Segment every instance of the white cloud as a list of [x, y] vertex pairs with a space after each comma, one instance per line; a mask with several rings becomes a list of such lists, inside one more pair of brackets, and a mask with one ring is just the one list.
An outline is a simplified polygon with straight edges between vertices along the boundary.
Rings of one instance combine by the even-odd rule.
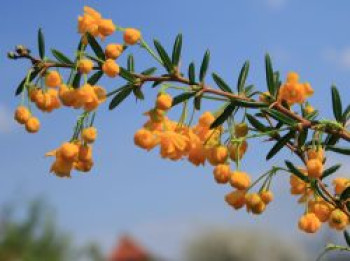
[[288, 0], [266, 0], [267, 5], [272, 9], [278, 9], [282, 8], [286, 5], [287, 1]]
[[350, 47], [347, 47], [341, 50], [332, 48], [330, 48], [325, 50], [323, 55], [324, 57], [327, 61], [332, 63], [343, 69], [349, 70], [350, 68]]
[[12, 114], [8, 108], [5, 105], [1, 104], [0, 105], [0, 133], [7, 133], [11, 131], [13, 129], [14, 125]]

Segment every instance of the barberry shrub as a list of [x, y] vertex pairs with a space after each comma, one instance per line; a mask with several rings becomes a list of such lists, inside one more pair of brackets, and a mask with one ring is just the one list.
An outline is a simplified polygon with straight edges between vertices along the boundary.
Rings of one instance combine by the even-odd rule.
[[[325, 168], [327, 156], [332, 153], [350, 155], [350, 148], [346, 146], [350, 139], [347, 123], [350, 117], [350, 104], [345, 108], [335, 85], [331, 87], [333, 119], [321, 118], [317, 110], [307, 100], [315, 93], [309, 82], [301, 82], [296, 72], [288, 72], [285, 81], [273, 67], [269, 54], [265, 55], [266, 84], [268, 90], [256, 90], [254, 85], [248, 84], [249, 60], [242, 65], [236, 86], [229, 85], [218, 73], [211, 73], [215, 86], [209, 86], [206, 82], [210, 61], [210, 51], [206, 51], [199, 66], [193, 62], [185, 69], [180, 65], [183, 41], [180, 33], [176, 38], [171, 52], [167, 51], [158, 40], [154, 40], [154, 49], [147, 43], [138, 29], [117, 26], [91, 7], [84, 7], [84, 14], [78, 18], [78, 31], [81, 36], [74, 58], [70, 58], [56, 49], [51, 49], [51, 59], [46, 53], [44, 36], [41, 28], [38, 33], [38, 56], [33, 55], [29, 49], [21, 45], [7, 55], [12, 60], [27, 59], [32, 65], [14, 93], [23, 97], [14, 117], [19, 124], [23, 124], [29, 133], [37, 133], [40, 128], [40, 121], [34, 114], [33, 104], [39, 110], [48, 113], [63, 107], [83, 111], [77, 121], [71, 138], [64, 142], [56, 149], [45, 154], [54, 158], [50, 171], [59, 177], [71, 177], [71, 171], [88, 172], [93, 166], [92, 146], [97, 136], [97, 130], [94, 125], [95, 111], [110, 98], [109, 109], [113, 110], [130, 97], [134, 96], [138, 100], [143, 100], [145, 87], [158, 88], [158, 94], [153, 107], [145, 113], [147, 121], [134, 135], [134, 145], [149, 151], [159, 147], [161, 157], [172, 161], [187, 160], [195, 166], [208, 164], [213, 166], [213, 178], [215, 182], [234, 188], [224, 199], [234, 209], [246, 208], [247, 212], [256, 215], [262, 214], [274, 198], [271, 185], [276, 176], [283, 171], [290, 175], [290, 193], [296, 196], [303, 207], [303, 214], [297, 223], [300, 230], [309, 233], [316, 233], [326, 222], [330, 228], [343, 232], [350, 248], [350, 237], [346, 231], [350, 216], [350, 177], [338, 177], [330, 181], [331, 176], [339, 170], [341, 164]], [[248, 149], [249, 140], [262, 138], [272, 144], [266, 156], [267, 161], [274, 157], [284, 148], [290, 150], [300, 162], [296, 165], [288, 159], [283, 166], [273, 166], [263, 174], [254, 178], [244, 171], [241, 161]], [[158, 66], [139, 71], [135, 71], [133, 48], [140, 48], [149, 54]], [[104, 75], [111, 78], [122, 77], [126, 83], [116, 90], [107, 90], [97, 84]], [[123, 43], [110, 42], [106, 39], [115, 32], [123, 34]], [[216, 102], [219, 106], [216, 111], [204, 110], [204, 101]], [[170, 110], [181, 110], [180, 117], [177, 121], [171, 120], [167, 115]], [[126, 66], [118, 65], [118, 59], [128, 53]], [[61, 72], [69, 71], [69, 77], [65, 80]], [[344, 250], [348, 247], [334, 247]], [[169, 93], [178, 92], [175, 96]]]

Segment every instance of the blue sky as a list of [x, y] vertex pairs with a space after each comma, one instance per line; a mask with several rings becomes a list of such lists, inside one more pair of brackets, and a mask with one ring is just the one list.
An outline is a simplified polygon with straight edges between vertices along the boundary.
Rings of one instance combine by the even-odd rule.
[[[235, 83], [241, 66], [247, 58], [251, 63], [249, 81], [261, 89], [265, 88], [263, 61], [264, 53], [270, 52], [275, 65], [285, 77], [286, 72], [293, 70], [299, 73], [302, 81], [310, 81], [317, 94], [310, 100], [326, 117], [330, 117], [330, 84], [336, 83], [346, 103], [349, 95], [350, 77], [350, 42], [348, 33], [350, 1], [303, 1], [299, 0], [195, 1], [117, 1], [113, 0], [95, 1], [41, 0], [31, 1], [4, 1], [0, 12], [2, 19], [0, 51], [1, 86], [0, 93], [0, 203], [13, 200], [21, 205], [34, 197], [44, 197], [55, 206], [61, 227], [73, 232], [80, 243], [95, 239], [101, 242], [105, 249], [109, 249], [121, 233], [127, 232], [133, 234], [144, 244], [164, 256], [177, 257], [184, 240], [197, 231], [210, 226], [222, 225], [235, 226], [265, 226], [302, 240], [311, 241], [311, 237], [302, 235], [295, 230], [297, 218], [303, 211], [288, 194], [287, 176], [281, 175], [274, 184], [274, 191], [277, 196], [275, 204], [271, 205], [263, 216], [255, 218], [247, 215], [244, 211], [234, 213], [222, 200], [229, 188], [216, 185], [213, 181], [210, 167], [196, 168], [185, 162], [175, 163], [159, 159], [157, 152], [147, 153], [136, 148], [132, 143], [133, 134], [146, 120], [141, 114], [149, 108], [156, 92], [150, 89], [145, 91], [147, 100], [143, 103], [136, 103], [131, 99], [115, 111], [109, 112], [105, 105], [100, 111], [96, 120], [100, 135], [95, 145], [95, 167], [90, 174], [75, 175], [69, 180], [59, 179], [47, 173], [52, 160], [43, 158], [44, 153], [68, 139], [78, 112], [63, 110], [49, 114], [37, 113], [42, 122], [42, 129], [38, 135], [29, 135], [12, 121], [12, 112], [19, 102], [13, 95], [16, 86], [23, 77], [28, 66], [25, 62], [15, 62], [5, 59], [6, 53], [17, 44], [24, 44], [34, 51], [36, 47], [36, 33], [39, 26], [43, 28], [47, 41], [47, 48], [57, 48], [68, 54], [73, 54], [77, 42], [76, 19], [85, 4], [92, 6], [121, 26], [140, 28], [146, 41], [156, 37], [166, 46], [170, 48], [177, 33], [181, 32], [184, 36], [184, 50], [183, 65], [193, 60], [199, 62], [207, 47], [212, 52], [211, 69], [219, 73], [231, 83]], [[254, 176], [268, 169], [269, 165], [281, 163], [281, 157], [266, 165], [264, 157], [267, 147], [251, 143], [243, 168]], [[140, 70], [156, 64], [151, 58], [134, 49], [136, 65]], [[122, 81], [103, 79], [102, 84], [109, 90], [121, 85]], [[106, 42], [121, 41], [121, 34], [109, 38]], [[281, 156], [290, 157], [289, 153], [285, 152]], [[343, 167], [344, 172], [350, 168]]]

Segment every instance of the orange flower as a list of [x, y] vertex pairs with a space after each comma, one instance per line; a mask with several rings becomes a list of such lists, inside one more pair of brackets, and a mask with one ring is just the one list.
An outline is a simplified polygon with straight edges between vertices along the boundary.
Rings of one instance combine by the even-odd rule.
[[329, 218], [329, 226], [332, 228], [340, 231], [345, 229], [349, 223], [349, 219], [347, 215], [342, 211], [340, 209], [336, 209], [332, 211]]
[[224, 184], [228, 182], [230, 178], [231, 173], [229, 165], [225, 164], [220, 164], [215, 167], [213, 173], [214, 173], [214, 177], [217, 183], [222, 184]]
[[107, 59], [117, 59], [122, 53], [124, 49], [123, 45], [119, 44], [108, 44], [106, 47], [105, 52], [105, 56], [106, 54]]
[[39, 122], [38, 118], [31, 116], [33, 117], [31, 117], [26, 121], [25, 126], [26, 130], [30, 133], [35, 133], [39, 131], [40, 127], [40, 120]]
[[168, 158], [172, 160], [179, 160], [186, 153], [188, 141], [188, 138], [174, 131], [166, 131], [160, 134], [160, 148], [161, 148], [160, 152], [162, 157], [164, 158]]
[[89, 128], [85, 128], [82, 132], [82, 136], [83, 140], [87, 143], [93, 143], [95, 140], [97, 136], [97, 129], [94, 127], [87, 127]]
[[94, 65], [92, 61], [89, 59], [82, 59], [80, 60], [79, 60], [78, 64], [78, 68], [80, 72], [80, 73], [84, 74], [88, 74], [93, 69], [93, 65]]
[[316, 200], [314, 201], [310, 201], [309, 204], [309, 208], [310, 212], [314, 213], [321, 222], [325, 222], [329, 219], [333, 206], [323, 200]]
[[51, 71], [46, 74], [45, 81], [46, 86], [51, 87], [58, 87], [61, 83], [61, 78], [60, 74], [56, 71]]
[[206, 156], [207, 154], [207, 159], [211, 165], [216, 166], [216, 165], [225, 163], [228, 157], [228, 151], [227, 147], [223, 146], [224, 145], [220, 145], [210, 148], [208, 148], [207, 151]]
[[245, 199], [246, 201], [247, 211], [257, 215], [262, 213], [266, 209], [266, 205], [263, 201], [259, 194], [255, 193], [251, 193], [253, 194], [246, 194]]
[[248, 174], [244, 172], [238, 171], [233, 171], [230, 178], [230, 184], [234, 187], [239, 190], [245, 190], [250, 186], [251, 182], [251, 180]]
[[237, 210], [238, 209], [242, 208], [245, 204], [246, 200], [245, 199], [245, 194], [246, 192], [242, 190], [236, 190], [229, 193], [225, 196], [225, 201], [230, 205]]
[[163, 93], [161, 94], [159, 94], [156, 100], [156, 107], [157, 109], [166, 111], [170, 109], [171, 108], [173, 99], [172, 98], [169, 94]]
[[141, 34], [139, 30], [132, 28], [127, 28], [124, 33], [123, 39], [124, 37], [124, 42], [127, 44], [132, 45], [136, 44], [141, 38]]
[[209, 128], [211, 124], [215, 121], [215, 118], [211, 112], [207, 111], [205, 112], [200, 116], [199, 121], [199, 125], [204, 126], [202, 127], [207, 127]]
[[248, 127], [246, 123], [239, 123], [241, 124], [236, 124], [234, 128], [235, 129], [235, 133], [236, 137], [240, 138], [241, 137], [245, 137], [248, 133]]
[[76, 160], [79, 152], [79, 146], [76, 144], [70, 142], [66, 142], [61, 145], [61, 146], [57, 151], [56, 156], [61, 159], [68, 162], [72, 162]]
[[104, 37], [106, 37], [114, 33], [116, 29], [116, 27], [111, 19], [101, 19], [98, 26], [98, 32]]
[[111, 59], [107, 59], [104, 63], [102, 67], [103, 72], [108, 76], [114, 78], [112, 77], [116, 77], [119, 74], [120, 70], [120, 68], [118, 64], [113, 60]]
[[299, 219], [298, 225], [299, 229], [307, 233], [314, 233], [318, 231], [321, 226], [321, 222], [320, 221], [314, 213], [310, 213], [306, 214]]
[[340, 178], [335, 178], [332, 183], [334, 186], [335, 193], [338, 195], [342, 194], [342, 193], [346, 188], [350, 186], [350, 179], [348, 178], [338, 177]]
[[272, 200], [273, 201], [274, 196], [272, 192], [270, 191], [265, 190], [261, 192], [260, 195], [260, 196], [262, 200], [265, 204], [269, 204]]
[[238, 144], [234, 143], [229, 145], [230, 158], [234, 161], [241, 160], [244, 155], [245, 154], [248, 147], [248, 145], [247, 141], [243, 141], [242, 143]]
[[307, 166], [308, 176], [312, 178], [320, 178], [322, 175], [323, 170], [323, 166], [322, 162], [318, 159], [312, 159], [307, 161]]
[[159, 143], [159, 139], [155, 134], [150, 131], [146, 129], [141, 129], [137, 131], [134, 136], [134, 143], [139, 147], [148, 150], [148, 151], [152, 149]]
[[27, 107], [23, 106], [18, 106], [15, 112], [15, 116], [14, 117], [17, 122], [21, 124], [25, 124], [29, 119], [31, 115], [31, 114]]

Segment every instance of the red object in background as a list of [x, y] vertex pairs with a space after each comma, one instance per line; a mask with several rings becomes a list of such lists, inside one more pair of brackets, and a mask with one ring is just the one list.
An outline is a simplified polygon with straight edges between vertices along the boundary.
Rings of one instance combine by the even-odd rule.
[[132, 239], [128, 236], [124, 236], [120, 238], [120, 239], [117, 246], [116, 247], [112, 252], [112, 253], [108, 261], [145, 261], [150, 260], [150, 256], [144, 248], [139, 245]]

